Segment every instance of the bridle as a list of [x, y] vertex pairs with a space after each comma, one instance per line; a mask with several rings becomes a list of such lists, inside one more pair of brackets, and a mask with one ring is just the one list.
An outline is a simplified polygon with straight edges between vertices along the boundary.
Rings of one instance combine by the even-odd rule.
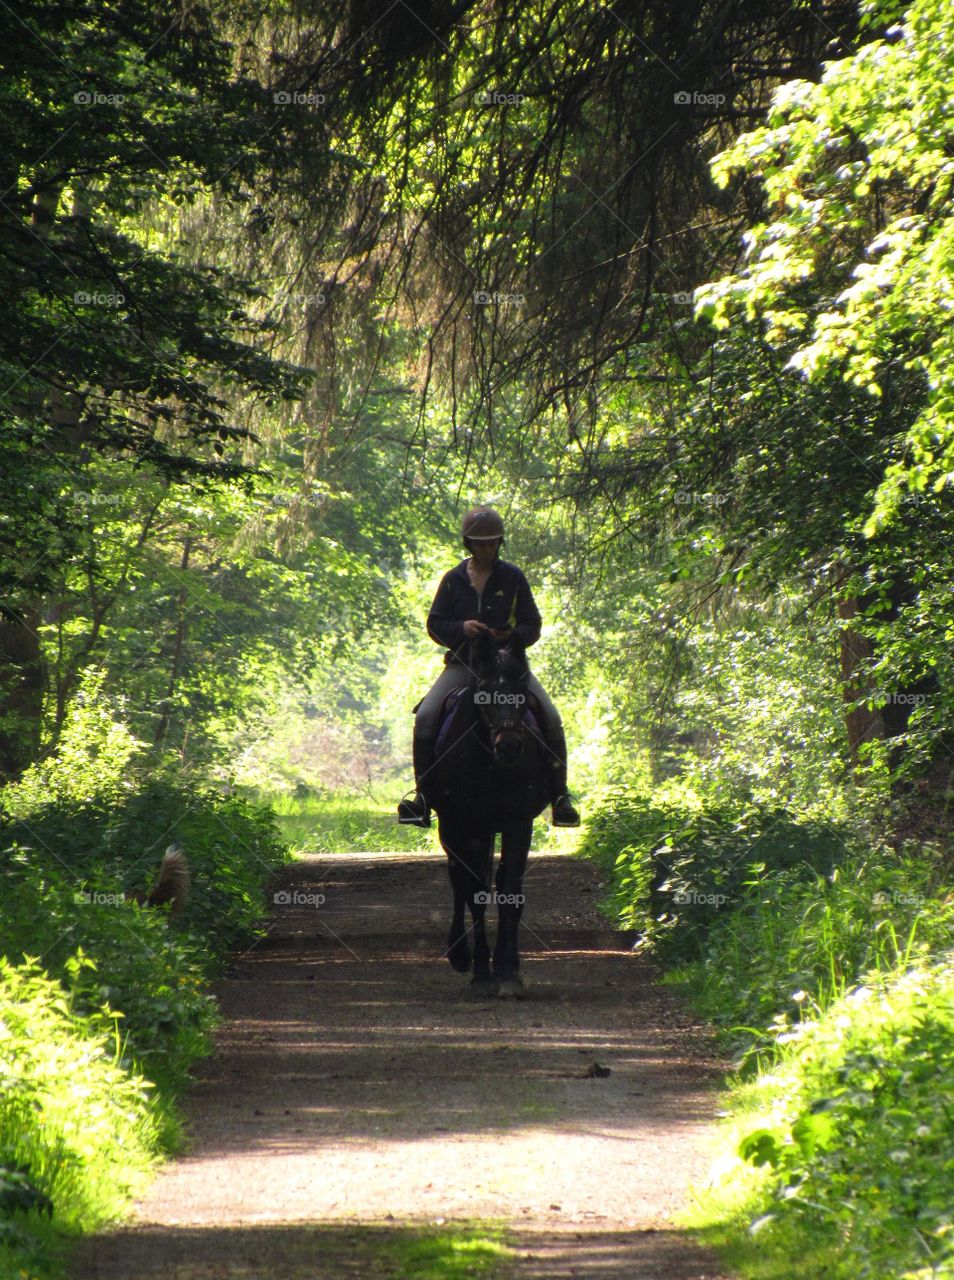
[[[521, 753], [525, 744], [526, 730], [523, 719], [523, 712], [526, 705], [526, 695], [510, 688], [504, 695], [508, 700], [506, 713], [489, 714], [487, 708], [497, 695], [497, 689], [480, 688], [482, 681], [477, 680], [474, 689], [474, 697], [479, 719], [488, 731], [488, 741], [479, 736], [482, 747], [494, 758], [495, 762], [505, 766], [507, 762], [500, 759], [497, 751], [503, 737], [512, 734], [520, 738]], [[515, 680], [505, 682], [512, 685], [525, 685], [527, 679], [525, 674]], [[486, 694], [486, 700], [479, 698], [480, 693]], [[495, 685], [496, 681], [488, 682]], [[503, 677], [499, 683], [504, 683]]]

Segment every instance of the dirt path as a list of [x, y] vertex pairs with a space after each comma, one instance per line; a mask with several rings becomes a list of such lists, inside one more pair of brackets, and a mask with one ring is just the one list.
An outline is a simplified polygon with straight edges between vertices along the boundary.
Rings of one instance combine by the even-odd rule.
[[389, 1236], [397, 1240], [408, 1227], [482, 1220], [503, 1222], [516, 1257], [493, 1273], [501, 1276], [627, 1280], [714, 1280], [722, 1273], [667, 1222], [684, 1201], [687, 1183], [705, 1178], [702, 1138], [713, 1117], [718, 1066], [704, 1030], [652, 978], [652, 968], [606, 928], [596, 911], [598, 877], [594, 867], [565, 857], [534, 856], [527, 879], [523, 971], [529, 994], [523, 1002], [472, 999], [466, 981], [440, 957], [449, 921], [450, 894], [442, 857], [380, 854], [312, 857], [284, 870], [279, 889], [317, 899], [279, 907], [268, 938], [239, 959], [219, 990], [224, 1018], [216, 1056], [199, 1064], [188, 1110], [191, 1150], [161, 1173], [127, 1228], [85, 1242], [73, 1265], [75, 1280], [297, 1280], [406, 1274], [387, 1265]]

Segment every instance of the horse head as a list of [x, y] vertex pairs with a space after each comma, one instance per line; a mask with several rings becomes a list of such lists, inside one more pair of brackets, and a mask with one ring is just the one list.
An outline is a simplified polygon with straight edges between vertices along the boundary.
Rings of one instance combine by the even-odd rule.
[[526, 689], [529, 673], [524, 644], [517, 636], [512, 637], [501, 647], [488, 630], [478, 635], [472, 649], [472, 664], [475, 676], [473, 697], [478, 715], [488, 731], [495, 763], [504, 768], [519, 764], [525, 756], [527, 733], [523, 721], [523, 714], [527, 699]]

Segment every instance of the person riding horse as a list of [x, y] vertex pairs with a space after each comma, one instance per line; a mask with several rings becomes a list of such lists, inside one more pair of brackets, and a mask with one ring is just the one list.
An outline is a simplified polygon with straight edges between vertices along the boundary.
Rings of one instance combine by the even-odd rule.
[[[541, 617], [526, 578], [520, 569], [498, 557], [504, 538], [504, 523], [498, 512], [489, 506], [477, 506], [464, 516], [461, 528], [462, 542], [471, 555], [443, 576], [427, 618], [427, 632], [436, 643], [447, 646], [444, 669], [418, 707], [415, 721], [413, 755], [416, 791], [412, 798], [404, 798], [397, 808], [400, 823], [429, 827], [430, 809], [426, 796], [426, 778], [431, 769], [442, 708], [451, 691], [470, 685], [473, 673], [467, 663], [468, 644], [484, 631], [501, 643], [516, 635], [527, 648], [537, 641], [541, 631]], [[532, 672], [527, 681], [527, 692], [535, 699], [537, 720], [550, 756], [550, 791], [554, 826], [578, 827], [580, 818], [567, 790], [567, 756], [565, 736], [560, 714]]]

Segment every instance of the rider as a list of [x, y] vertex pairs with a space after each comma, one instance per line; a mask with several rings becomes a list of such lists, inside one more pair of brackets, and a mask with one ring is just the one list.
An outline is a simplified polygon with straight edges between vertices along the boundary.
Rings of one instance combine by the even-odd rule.
[[[451, 691], [469, 684], [473, 675], [466, 662], [469, 642], [486, 630], [498, 641], [505, 641], [515, 634], [528, 646], [536, 642], [541, 632], [541, 618], [527, 580], [520, 569], [498, 557], [505, 529], [499, 513], [489, 506], [477, 506], [464, 516], [461, 528], [464, 545], [471, 555], [443, 576], [427, 618], [427, 632], [436, 643], [448, 646], [444, 670], [419, 705], [416, 715], [413, 754], [416, 788], [414, 798], [402, 800], [398, 808], [399, 822], [426, 827], [430, 825], [429, 807], [421, 786], [431, 766], [441, 710]], [[541, 730], [550, 754], [552, 821], [555, 826], [579, 826], [580, 818], [567, 791], [567, 758], [565, 737], [560, 714], [532, 672], [526, 687], [536, 700]]]

